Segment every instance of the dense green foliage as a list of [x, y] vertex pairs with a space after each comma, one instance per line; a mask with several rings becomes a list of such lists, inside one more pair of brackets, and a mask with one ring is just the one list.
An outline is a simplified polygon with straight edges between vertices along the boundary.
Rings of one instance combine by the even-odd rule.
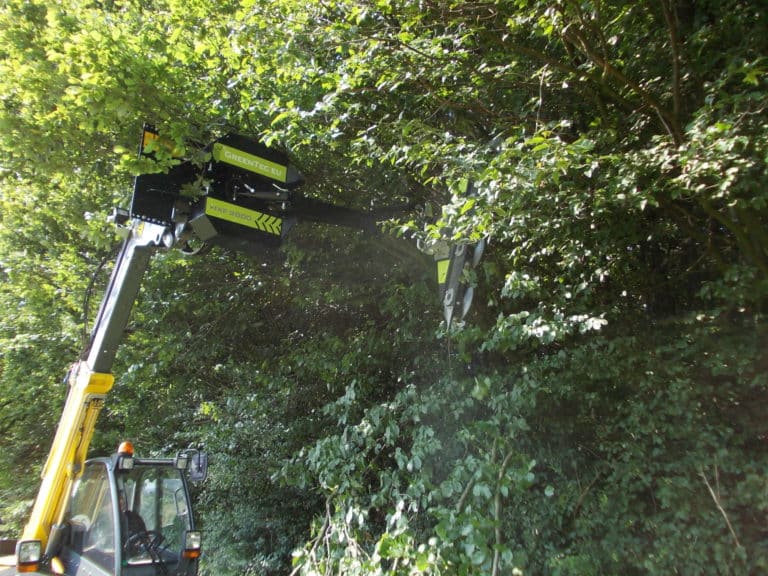
[[[105, 276], [92, 274], [112, 252], [112, 232], [103, 219], [115, 203], [125, 205], [137, 164], [133, 152], [143, 121], [152, 122], [188, 151], [232, 129], [286, 148], [307, 178], [305, 194], [364, 209], [411, 201], [432, 208], [432, 221], [416, 212], [386, 226], [386, 239], [315, 226], [301, 227], [284, 250], [253, 259], [216, 251], [199, 260], [164, 253], [154, 261], [115, 368], [119, 383], [100, 421], [94, 452], [106, 452], [125, 435], [157, 453], [195, 444], [211, 452], [212, 475], [196, 496], [206, 538], [206, 574], [608, 574], [756, 574], [768, 571], [767, 330], [764, 313], [768, 295], [768, 10], [749, 0], [574, 1], [235, 0], [117, 0], [108, 2], [0, 0], [0, 296], [5, 313], [0, 321], [0, 530], [10, 535], [21, 523], [65, 393], [61, 378], [76, 357]], [[488, 235], [491, 244], [471, 279], [478, 287], [468, 322], [446, 331], [427, 265], [396, 236], [472, 241]], [[477, 196], [461, 195], [458, 183], [469, 176], [477, 185]]]

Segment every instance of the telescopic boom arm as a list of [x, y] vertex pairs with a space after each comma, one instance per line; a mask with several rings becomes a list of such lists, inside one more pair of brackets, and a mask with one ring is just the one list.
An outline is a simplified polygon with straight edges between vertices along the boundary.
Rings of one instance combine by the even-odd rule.
[[82, 358], [72, 367], [69, 377], [69, 392], [42, 475], [42, 483], [29, 520], [23, 534], [23, 540], [40, 540], [45, 549], [52, 527], [60, 522], [66, 506], [71, 485], [81, 471], [94, 430], [96, 420], [114, 380], [111, 370], [115, 355], [143, 277], [148, 267], [152, 253], [173, 237], [168, 227], [137, 221], [127, 232], [96, 320], [88, 348]]

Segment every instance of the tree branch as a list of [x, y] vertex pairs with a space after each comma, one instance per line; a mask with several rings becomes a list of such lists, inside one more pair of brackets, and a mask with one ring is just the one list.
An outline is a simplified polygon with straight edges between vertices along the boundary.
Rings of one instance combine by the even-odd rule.
[[491, 576], [495, 576], [498, 574], [500, 559], [500, 548], [502, 544], [502, 535], [500, 523], [501, 509], [501, 500], [500, 485], [510, 460], [515, 452], [514, 450], [510, 450], [506, 455], [501, 465], [498, 475], [498, 482], [494, 502], [495, 545]]
[[676, 15], [672, 13], [671, 7], [668, 0], [660, 0], [660, 2], [669, 33], [670, 42], [670, 46], [672, 54], [672, 72], [673, 76], [672, 81], [673, 109], [674, 116], [679, 119], [681, 108], [680, 64], [680, 51], [677, 21]]
[[601, 68], [605, 75], [613, 78], [639, 96], [642, 101], [656, 113], [668, 134], [672, 137], [675, 145], [680, 145], [683, 141], [682, 130], [679, 125], [677, 117], [664, 108], [660, 102], [653, 95], [612, 65], [608, 60], [598, 53], [585, 37], [583, 33], [574, 26], [563, 31], [563, 35], [583, 52], [593, 63]]
[[756, 250], [750, 238], [741, 226], [735, 221], [727, 216], [721, 211], [716, 209], [708, 199], [702, 198], [697, 201], [711, 217], [732, 233], [739, 248], [748, 260], [751, 260], [764, 276], [768, 277], [768, 263], [761, 249]]
[[[702, 469], [700, 468], [699, 474], [702, 478], [717, 508], [722, 515], [730, 532], [735, 544], [738, 548], [742, 547], [726, 512], [721, 503], [719, 494], [714, 491]], [[718, 484], [718, 492], [719, 492], [719, 478], [717, 472], [717, 466], [715, 469], [715, 477]]]

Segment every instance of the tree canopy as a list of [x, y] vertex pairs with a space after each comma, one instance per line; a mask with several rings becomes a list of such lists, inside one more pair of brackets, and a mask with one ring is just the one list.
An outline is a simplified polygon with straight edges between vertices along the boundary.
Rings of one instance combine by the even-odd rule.
[[[118, 357], [116, 387], [100, 420], [92, 453], [108, 452], [125, 436], [141, 451], [166, 452], [193, 445], [211, 453], [212, 475], [196, 496], [206, 547], [202, 568], [206, 574], [756, 574], [768, 570], [766, 404], [768, 397], [765, 308], [768, 295], [768, 9], [750, 0], [493, 0], [472, 2], [383, 0], [61, 0], [0, 0], [0, 297], [5, 313], [0, 320], [0, 531], [9, 536], [23, 523], [65, 394], [62, 378], [81, 348], [114, 254], [115, 234], [105, 217], [115, 205], [127, 205], [133, 176], [147, 168], [134, 154], [143, 123], [151, 123], [188, 155], [227, 132], [239, 132], [286, 151], [305, 176], [304, 194], [363, 210], [398, 204], [417, 207], [372, 236], [316, 225], [298, 227], [285, 248], [252, 258], [217, 250], [197, 260], [166, 252], [155, 258]], [[445, 327], [430, 271], [409, 245], [490, 238], [487, 250], [467, 280], [475, 285], [475, 303], [465, 322]], [[477, 194], [461, 192], [468, 178]]]

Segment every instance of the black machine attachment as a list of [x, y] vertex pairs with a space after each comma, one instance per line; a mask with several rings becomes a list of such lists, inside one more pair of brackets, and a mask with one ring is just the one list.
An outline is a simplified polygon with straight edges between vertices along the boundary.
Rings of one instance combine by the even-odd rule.
[[[206, 243], [236, 250], [254, 253], [265, 247], [278, 247], [292, 227], [300, 220], [322, 222], [373, 231], [378, 214], [360, 212], [302, 196], [295, 191], [302, 182], [302, 176], [283, 153], [240, 135], [230, 134], [219, 139], [205, 149], [207, 160], [202, 166], [185, 159], [165, 173], [140, 175], [135, 180], [131, 209], [131, 218], [166, 226], [189, 225], [198, 239]], [[155, 129], [145, 127], [140, 154], [151, 157], [162, 143]]]
[[[241, 135], [229, 134], [203, 149], [205, 161], [201, 163], [181, 159], [166, 172], [140, 175], [135, 181], [130, 214], [131, 218], [171, 228], [177, 240], [191, 236], [208, 245], [215, 245], [256, 255], [267, 248], [280, 246], [287, 234], [298, 221], [322, 222], [372, 232], [376, 231], [376, 222], [405, 211], [401, 209], [387, 209], [375, 212], [361, 212], [302, 196], [296, 191], [304, 180], [285, 154]], [[466, 272], [477, 265], [485, 246], [484, 240], [476, 243], [453, 245], [444, 241], [429, 251], [434, 254], [437, 265], [438, 281], [447, 326], [456, 318], [464, 318], [471, 305], [473, 290], [466, 282]], [[145, 127], [140, 152], [142, 156], [153, 157], [157, 151], [172, 155], [173, 143], [165, 143], [154, 128]], [[469, 195], [475, 193], [468, 183], [463, 193]]]

